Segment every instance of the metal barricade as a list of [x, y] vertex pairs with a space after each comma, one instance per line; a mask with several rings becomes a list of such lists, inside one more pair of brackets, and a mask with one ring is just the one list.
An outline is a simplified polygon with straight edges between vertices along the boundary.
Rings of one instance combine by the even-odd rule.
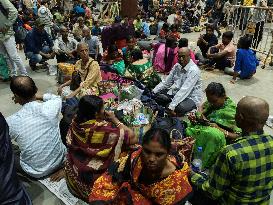
[[266, 55], [270, 54], [273, 46], [272, 42], [273, 30], [273, 7], [264, 7], [232, 5], [228, 11], [225, 15], [225, 20], [227, 24], [227, 30], [233, 31], [234, 35], [234, 42], [237, 44], [240, 37], [247, 34], [252, 36], [252, 48], [259, 53]]

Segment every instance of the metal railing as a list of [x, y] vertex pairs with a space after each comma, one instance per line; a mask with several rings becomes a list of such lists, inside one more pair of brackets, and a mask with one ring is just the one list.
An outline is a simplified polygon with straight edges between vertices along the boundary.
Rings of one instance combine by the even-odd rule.
[[233, 31], [234, 35], [234, 41], [236, 44], [241, 36], [247, 34], [252, 36], [252, 48], [259, 53], [266, 55], [266, 56], [271, 53], [273, 31], [273, 7], [262, 7], [250, 6], [232, 5], [228, 11], [225, 15], [225, 21], [227, 26], [227, 30]]

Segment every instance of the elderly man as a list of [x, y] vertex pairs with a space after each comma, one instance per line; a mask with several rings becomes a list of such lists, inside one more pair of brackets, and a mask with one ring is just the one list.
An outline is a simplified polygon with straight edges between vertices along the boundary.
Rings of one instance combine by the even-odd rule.
[[191, 60], [190, 55], [190, 50], [187, 48], [181, 48], [178, 53], [179, 59], [179, 63], [175, 64], [170, 73], [165, 80], [155, 87], [153, 91], [155, 95], [155, 99], [157, 102], [159, 104], [167, 107], [170, 115], [175, 116], [184, 116], [186, 113], [191, 111], [199, 106], [202, 100], [202, 92], [201, 73], [199, 69], [195, 63]]
[[26, 192], [25, 188], [23, 186], [19, 181], [14, 164], [14, 156], [12, 151], [12, 147], [11, 140], [9, 134], [9, 128], [2, 114], [0, 112], [0, 169], [0, 192], [1, 190], [0, 199], [0, 204], [4, 204], [31, 205], [31, 200]]
[[16, 9], [12, 3], [8, 0], [1, 0], [0, 3], [0, 54], [2, 54], [10, 65], [11, 69], [10, 76], [16, 76], [17, 74], [17, 67], [20, 71], [21, 75], [27, 75], [27, 72], [25, 67], [17, 51], [14, 34], [13, 27], [13, 25], [16, 20], [18, 13]]
[[96, 60], [97, 60], [99, 52], [99, 40], [97, 36], [91, 36], [91, 32], [89, 28], [84, 28], [83, 31], [83, 37], [82, 42], [86, 43], [87, 45], [88, 43], [89, 49], [89, 53], [90, 57], [91, 57]]
[[57, 62], [66, 62], [71, 61], [75, 62], [76, 54], [76, 50], [78, 42], [72, 37], [70, 37], [69, 38], [68, 33], [69, 35], [67, 27], [61, 26], [60, 31], [61, 36], [55, 40], [53, 49], [56, 55]]
[[[234, 204], [247, 205], [255, 204], [264, 205], [268, 205], [273, 185], [273, 137], [264, 133], [263, 129], [269, 115], [269, 104], [260, 98], [252, 97], [244, 97], [238, 104], [235, 118], [238, 127], [242, 128], [242, 136], [234, 141], [234, 143], [223, 148], [213, 168], [210, 172], [208, 179], [203, 178], [201, 175], [193, 173], [192, 181], [199, 189], [204, 191], [214, 199], [218, 199], [219, 204], [236, 205]], [[192, 204], [213, 204], [213, 202], [205, 203], [205, 198], [199, 194], [200, 203], [197, 201], [192, 201]]]
[[[6, 119], [10, 129], [10, 136], [17, 142], [21, 153], [15, 157], [15, 164], [17, 171], [35, 178], [41, 178], [49, 175], [60, 168], [63, 164], [65, 158], [66, 150], [65, 146], [62, 144], [59, 127], [59, 115], [61, 111], [62, 101], [61, 97], [51, 94], [37, 95], [37, 88], [33, 80], [29, 77], [20, 76], [12, 79], [11, 81], [10, 88], [14, 96], [13, 97], [14, 102], [22, 105], [22, 108], [17, 112]], [[44, 101], [41, 103], [37, 101], [37, 100]]]
[[50, 36], [49, 35], [44, 29], [44, 23], [39, 19], [38, 18], [35, 22], [35, 26], [32, 30], [32, 31], [28, 33], [25, 39], [25, 52], [26, 56], [29, 60], [29, 64], [32, 70], [36, 70], [37, 69], [36, 64], [39, 63], [43, 63], [47, 60], [54, 57], [55, 56], [53, 50], [52, 52], [53, 42]]
[[81, 41], [83, 32], [83, 29], [88, 28], [85, 24], [84, 26], [84, 21], [83, 17], [78, 17], [77, 22], [74, 26], [72, 32], [74, 36], [75, 39], [79, 42]]

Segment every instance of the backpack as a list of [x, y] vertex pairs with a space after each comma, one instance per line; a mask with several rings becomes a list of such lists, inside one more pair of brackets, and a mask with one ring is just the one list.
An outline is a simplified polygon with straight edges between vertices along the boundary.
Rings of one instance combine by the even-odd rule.
[[183, 139], [185, 136], [185, 127], [184, 125], [178, 118], [174, 117], [159, 117], [153, 122], [152, 127], [153, 128], [160, 128], [166, 130], [170, 135], [171, 139], [180, 140], [178, 139]]

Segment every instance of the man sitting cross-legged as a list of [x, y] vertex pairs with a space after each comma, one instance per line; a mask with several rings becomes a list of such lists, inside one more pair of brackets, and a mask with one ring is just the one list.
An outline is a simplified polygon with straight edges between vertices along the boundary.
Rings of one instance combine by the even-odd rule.
[[210, 47], [207, 54], [207, 58], [209, 58], [209, 60], [208, 64], [204, 65], [204, 68], [207, 70], [213, 70], [214, 68], [218, 69], [223, 70], [228, 67], [229, 68], [233, 67], [235, 59], [236, 49], [232, 41], [233, 37], [233, 33], [230, 31], [226, 31], [228, 32], [223, 33], [222, 38], [222, 43], [218, 44], [215, 46]]
[[199, 69], [195, 63], [190, 59], [190, 50], [187, 48], [180, 48], [178, 53], [179, 63], [175, 64], [170, 73], [165, 80], [155, 87], [153, 91], [155, 98], [156, 102], [161, 105], [168, 108], [168, 111], [171, 116], [183, 116], [187, 113], [194, 109], [199, 105], [202, 100], [202, 92], [201, 73]]
[[[16, 155], [15, 156], [15, 164], [17, 171], [35, 178], [40, 178], [49, 175], [61, 167], [65, 157], [66, 149], [61, 140], [59, 125], [59, 115], [61, 111], [62, 101], [61, 97], [51, 94], [44, 94], [43, 96], [37, 95], [37, 88], [33, 80], [29, 77], [19, 76], [11, 80], [10, 88], [14, 96], [13, 97], [14, 102], [22, 105], [22, 108], [17, 112], [6, 119], [10, 129], [10, 135], [18, 144], [21, 153]], [[36, 100], [38, 100], [44, 101], [41, 103]]]

